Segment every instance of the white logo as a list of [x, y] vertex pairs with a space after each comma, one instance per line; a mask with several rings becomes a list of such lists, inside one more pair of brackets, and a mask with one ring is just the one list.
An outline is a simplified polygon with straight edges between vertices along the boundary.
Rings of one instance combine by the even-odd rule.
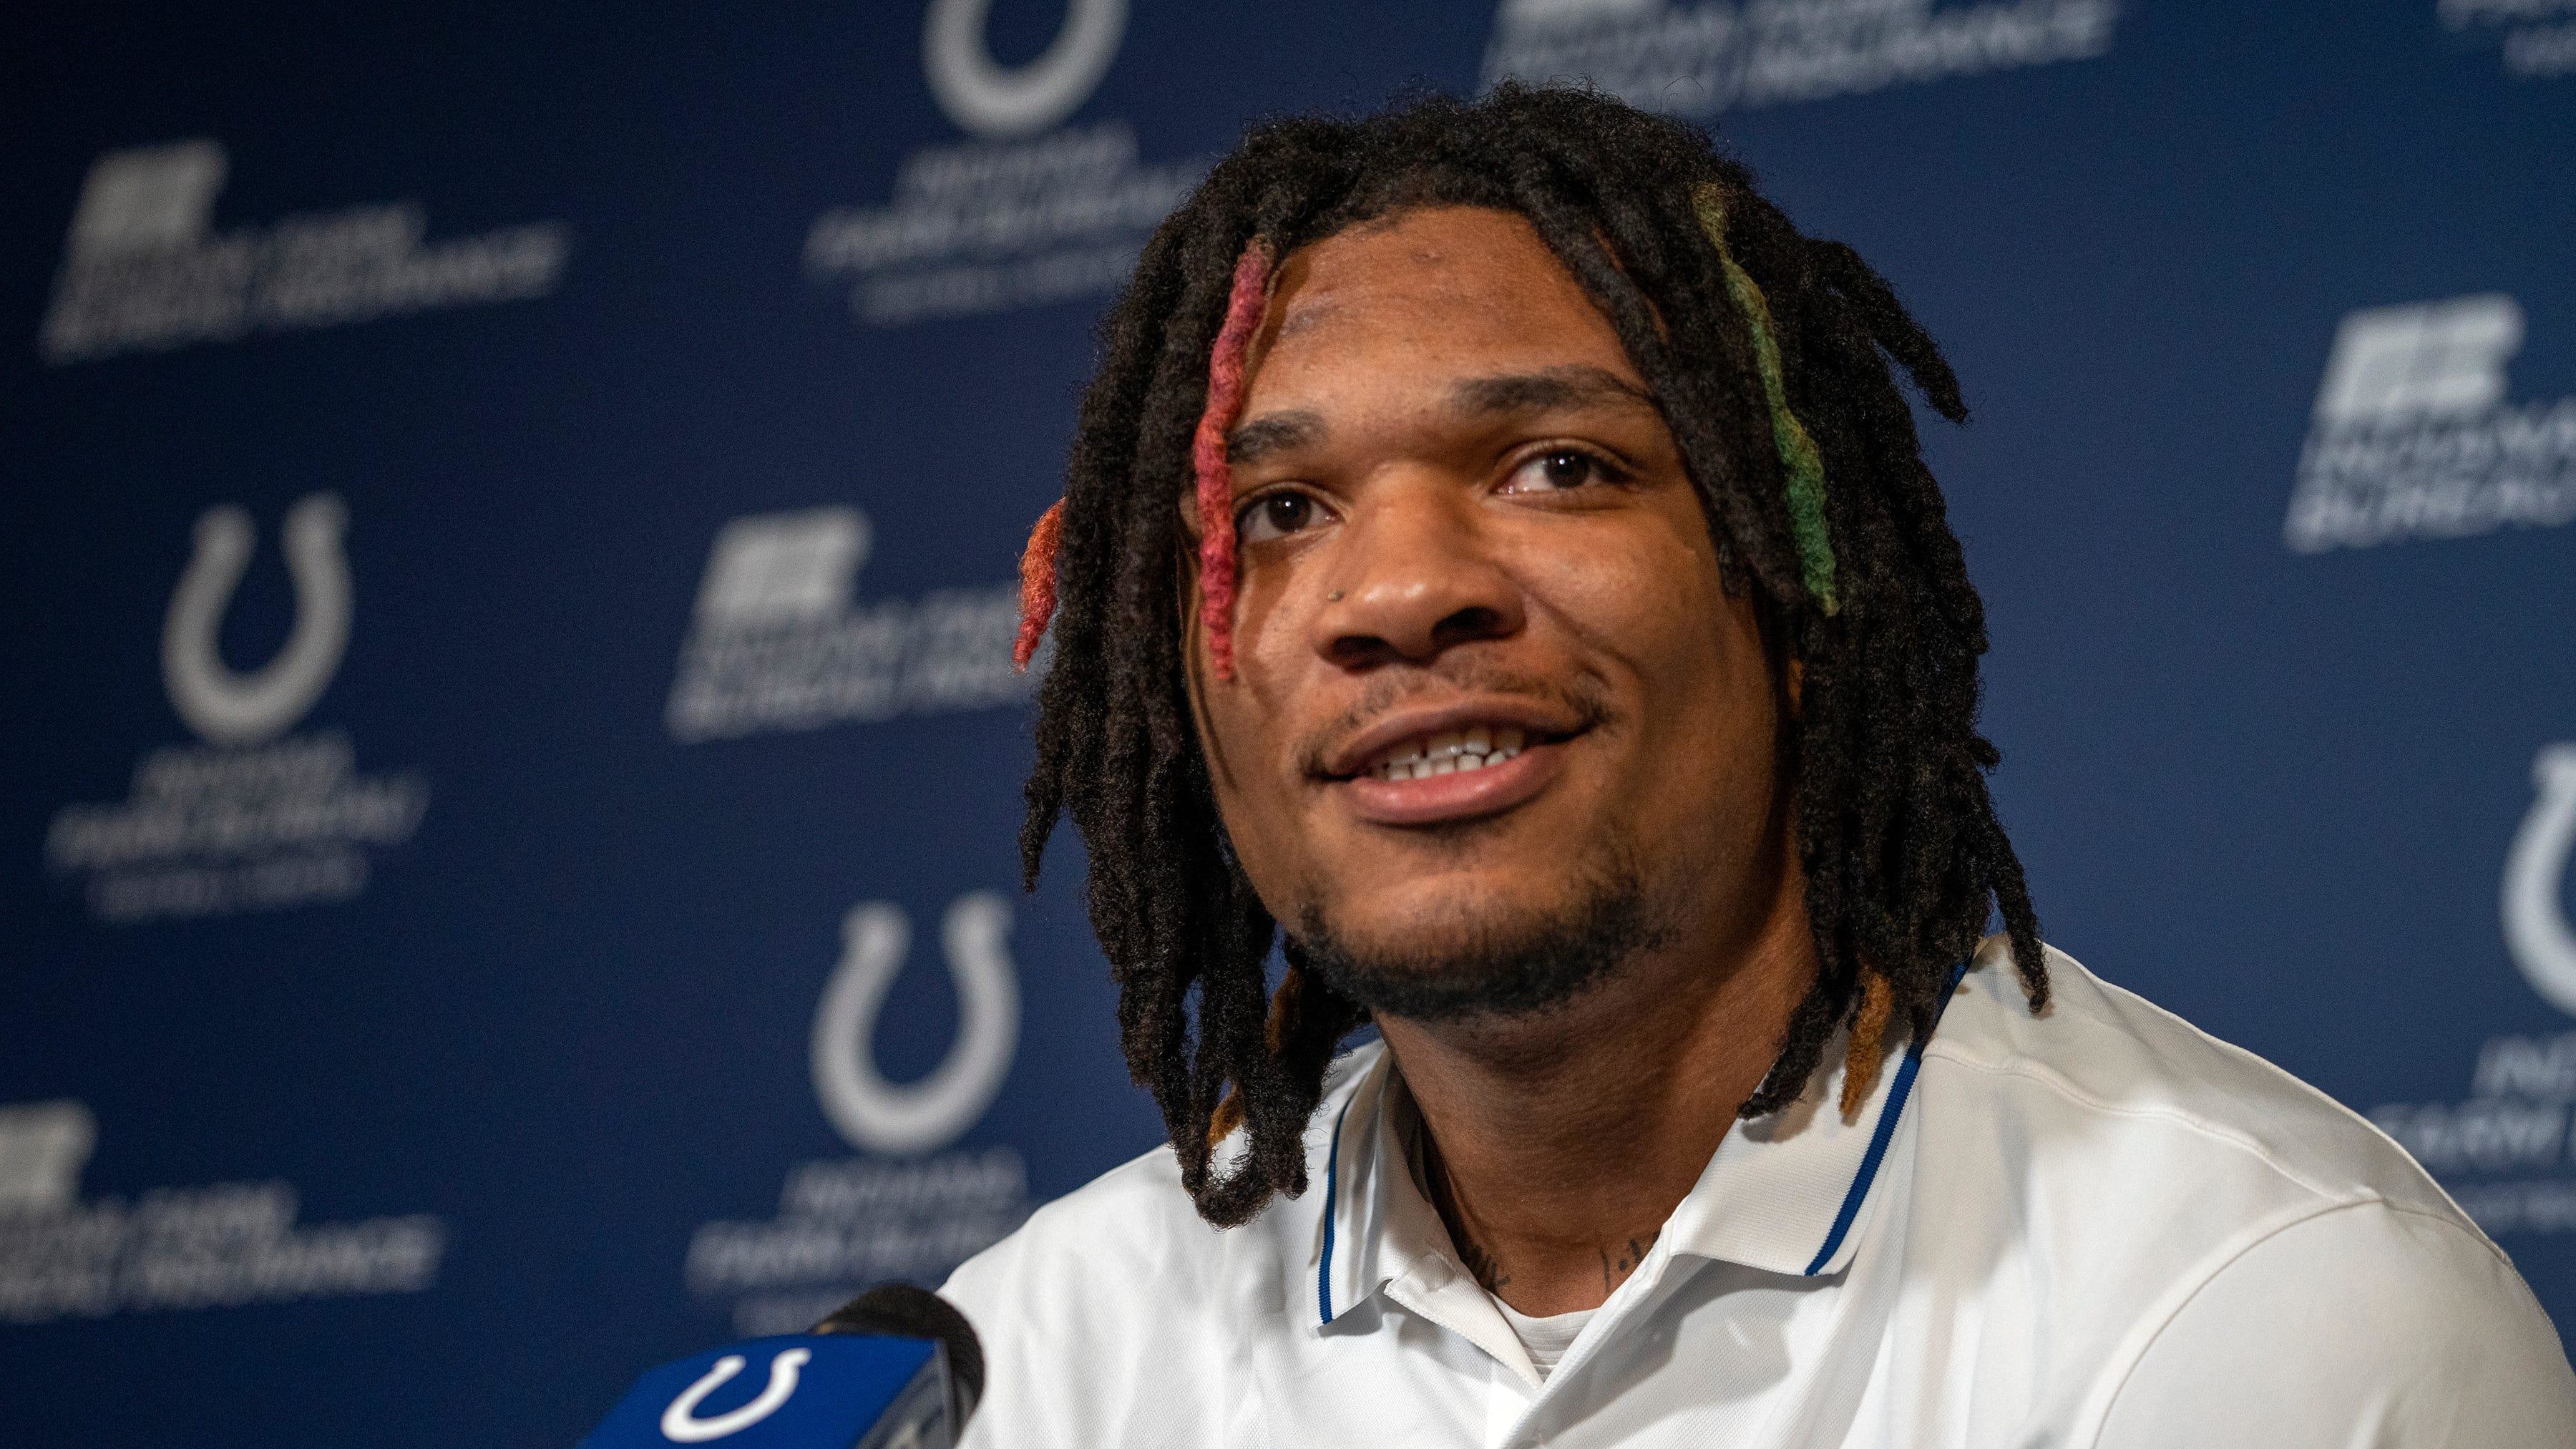
[[952, 119], [965, 131], [990, 139], [1013, 139], [1043, 131], [1062, 121], [1092, 95], [1117, 52], [1126, 23], [1126, 0], [1069, 0], [1067, 17], [1054, 41], [1040, 57], [1013, 71], [996, 66], [984, 37], [992, 0], [931, 0], [924, 31], [925, 73], [933, 94]]
[[76, 1101], [67, 1100], [0, 1107], [0, 1214], [60, 1213], [77, 1202], [80, 1176], [92, 1152], [96, 1137], [95, 1119], [87, 1107]]
[[701, 622], [729, 628], [828, 619], [848, 611], [856, 572], [868, 558], [872, 536], [866, 516], [854, 507], [825, 507], [802, 512], [752, 516], [731, 520], [718, 533], [697, 602], [696, 615]]
[[2488, 294], [2437, 303], [2369, 309], [2348, 314], [2338, 329], [2314, 412], [2319, 423], [2341, 426], [2434, 416], [2475, 415], [2504, 401], [2507, 363], [2522, 346], [2525, 315], [2514, 297]]
[[212, 140], [200, 139], [110, 153], [93, 163], [71, 223], [68, 245], [73, 258], [85, 262], [102, 261], [137, 252], [190, 249], [210, 236], [213, 204], [227, 177], [228, 159], [222, 147]]
[[801, 1332], [868, 1283], [895, 1277], [934, 1283], [966, 1259], [1017, 1229], [1030, 1212], [1026, 1163], [1012, 1145], [943, 1152], [983, 1118], [1011, 1067], [1019, 1036], [1020, 992], [1009, 948], [1012, 909], [996, 891], [973, 891], [955, 898], [945, 912], [941, 942], [958, 1003], [957, 1034], [939, 1065], [913, 1085], [890, 1084], [876, 1064], [872, 1044], [887, 994], [910, 952], [912, 928], [903, 909], [884, 901], [861, 904], [844, 917], [842, 954], [817, 1005], [810, 1038], [812, 1084], [825, 1118], [863, 1156], [798, 1163], [789, 1169], [772, 1219], [706, 1221], [693, 1234], [684, 1265], [685, 1284], [698, 1297], [730, 1306], [735, 1329], [746, 1336]]
[[2576, 743], [2559, 743], [2544, 748], [2534, 760], [2533, 773], [2538, 796], [2515, 837], [2507, 862], [2502, 892], [2504, 938], [2516, 963], [2536, 992], [2560, 1009], [2576, 1016], [2576, 930], [2571, 928], [2562, 897], [2576, 835]]
[[[2486, 1041], [2473, 1074], [2471, 1095], [2464, 1100], [2387, 1103], [2372, 1110], [2370, 1118], [2442, 1180], [2454, 1198], [2490, 1235], [2576, 1231], [2576, 1111], [2576, 1031], [2549, 1037], [2502, 1035]], [[2576, 1016], [2576, 928], [2571, 928], [2563, 897], [2576, 838], [2576, 743], [2559, 742], [2540, 749], [2532, 766], [2537, 797], [2516, 833], [2506, 860], [2501, 893], [2502, 932], [2510, 954], [2533, 989], [2555, 1007]]]
[[352, 601], [350, 574], [341, 543], [348, 518], [343, 503], [331, 494], [314, 494], [298, 502], [285, 517], [284, 551], [295, 590], [296, 620], [287, 644], [264, 668], [247, 678], [232, 673], [222, 661], [216, 644], [221, 618], [254, 552], [254, 528], [246, 511], [229, 505], [208, 510], [197, 523], [194, 555], [173, 595], [165, 624], [163, 674], [175, 710], [200, 736], [217, 745], [260, 744], [289, 730], [309, 711], [336, 671], [348, 643]]
[[734, 519], [718, 530], [666, 710], [667, 728], [681, 742], [992, 707], [1023, 700], [1040, 670], [1020, 675], [1010, 664], [1018, 617], [1017, 584], [933, 591], [916, 600], [890, 599], [862, 605], [854, 601], [856, 577], [871, 551], [872, 528], [856, 507], [836, 506]]
[[1586, 82], [1645, 109], [1697, 116], [2098, 56], [2108, 51], [2120, 7], [2118, 0], [1991, 0], [1987, 3], [1936, 7], [1934, 0], [1706, 0], [1695, 5], [1665, 0], [1504, 0], [1484, 62], [1485, 85], [1513, 77], [1535, 83]]
[[696, 1407], [717, 1388], [728, 1382], [747, 1365], [742, 1355], [725, 1355], [704, 1375], [675, 1398], [659, 1419], [663, 1437], [675, 1443], [702, 1443], [732, 1435], [768, 1418], [787, 1402], [798, 1386], [800, 1370], [811, 1358], [811, 1350], [800, 1347], [783, 1350], [772, 1359], [768, 1383], [757, 1397], [730, 1412], [702, 1419], [695, 1416]]
[[2438, 11], [2443, 24], [2452, 31], [2504, 29], [2502, 52], [2507, 75], [2524, 79], [2576, 74], [2576, 22], [2565, 18], [2576, 14], [2576, 0], [2440, 0]]
[[2507, 365], [2522, 345], [2526, 323], [2521, 305], [2507, 294], [2482, 294], [2443, 301], [2361, 310], [2343, 319], [2330, 350], [2284, 531], [2290, 548], [2303, 552], [2487, 532], [2506, 525], [2550, 526], [2576, 519], [2576, 398], [2517, 406], [2508, 401]]
[[397, 846], [412, 837], [427, 807], [428, 787], [415, 775], [360, 775], [350, 739], [335, 731], [289, 734], [311, 711], [344, 660], [352, 629], [353, 585], [343, 543], [349, 515], [337, 496], [316, 492], [286, 512], [282, 550], [296, 599], [293, 629], [275, 657], [247, 675], [229, 668], [217, 648], [222, 619], [256, 550], [249, 513], [231, 504], [208, 509], [197, 522], [192, 555], [171, 598], [162, 638], [162, 672], [173, 708], [207, 745], [154, 749], [137, 765], [125, 801], [68, 805], [56, 813], [46, 839], [47, 864], [59, 874], [86, 874], [92, 914], [107, 921], [203, 916], [348, 899], [363, 890], [370, 872], [367, 849]]
[[101, 1318], [121, 1312], [228, 1307], [254, 1303], [423, 1291], [433, 1284], [447, 1238], [442, 1220], [426, 1215], [299, 1225], [296, 1189], [277, 1180], [149, 1190], [134, 1200], [79, 1197], [79, 1177], [98, 1135], [90, 1109], [75, 1100], [0, 1106], [0, 1323], [39, 1323], [69, 1317]]
[[886, 326], [930, 318], [990, 314], [1112, 292], [1129, 277], [1146, 235], [1190, 192], [1208, 163], [1142, 164], [1133, 128], [1118, 118], [1053, 130], [1093, 95], [1118, 50], [1127, 20], [1127, 0], [1070, 0], [1062, 27], [1044, 54], [1009, 71], [995, 65], [983, 35], [992, 0], [931, 0], [923, 38], [926, 81], [945, 112], [976, 140], [916, 150], [904, 159], [887, 205], [831, 209], [815, 221], [804, 244], [804, 269], [816, 280], [849, 281], [853, 315], [865, 325]]
[[552, 223], [506, 228], [471, 237], [427, 243], [424, 207], [415, 201], [370, 205], [218, 234], [213, 225], [213, 206], [230, 172], [222, 144], [201, 138], [104, 154], [93, 164], [76, 205], [39, 347], [49, 363], [62, 364], [128, 352], [234, 339], [252, 332], [320, 328], [409, 312], [541, 296], [555, 288], [568, 250], [568, 231]]
[[976, 891], [952, 901], [942, 925], [944, 953], [959, 1000], [959, 1028], [948, 1055], [927, 1077], [908, 1087], [889, 1084], [875, 1066], [871, 1042], [881, 1006], [908, 953], [911, 931], [905, 912], [890, 903], [874, 902], [855, 907], [843, 921], [844, 953], [817, 1009], [812, 1044], [814, 1084], [825, 1115], [853, 1147], [891, 1154], [926, 1153], [948, 1145], [980, 1119], [1008, 1073], [1019, 1030], [1019, 991], [1007, 946], [1012, 914], [1007, 901], [996, 892]]

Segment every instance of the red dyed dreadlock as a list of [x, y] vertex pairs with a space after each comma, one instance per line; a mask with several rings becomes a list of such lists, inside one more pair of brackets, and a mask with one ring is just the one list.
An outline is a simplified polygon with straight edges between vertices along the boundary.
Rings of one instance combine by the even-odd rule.
[[1269, 249], [1256, 238], [1237, 260], [1224, 319], [1211, 354], [1207, 401], [1195, 433], [1193, 450], [1201, 528], [1199, 551], [1203, 623], [1216, 676], [1224, 680], [1232, 675], [1231, 621], [1233, 609], [1236, 565], [1230, 468], [1226, 456], [1226, 435], [1240, 412], [1249, 344], [1265, 308], [1270, 269]]
[[[1233, 658], [1231, 628], [1235, 589], [1236, 541], [1232, 513], [1232, 488], [1225, 437], [1240, 413], [1250, 342], [1266, 306], [1271, 268], [1270, 248], [1257, 238], [1238, 257], [1222, 325], [1211, 352], [1206, 403], [1194, 435], [1193, 451], [1200, 530], [1199, 550], [1201, 609], [1215, 675], [1231, 679]], [[1021, 562], [1021, 620], [1014, 646], [1014, 666], [1024, 672], [1049, 623], [1056, 604], [1056, 557], [1060, 541], [1062, 500], [1043, 513], [1031, 535]]]

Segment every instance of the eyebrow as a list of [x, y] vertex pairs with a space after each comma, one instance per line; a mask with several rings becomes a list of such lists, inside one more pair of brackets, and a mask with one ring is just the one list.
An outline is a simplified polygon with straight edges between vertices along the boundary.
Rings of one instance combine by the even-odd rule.
[[[1651, 392], [1605, 369], [1589, 365], [1570, 365], [1533, 372], [1466, 379], [1450, 387], [1448, 410], [1465, 418], [1566, 411], [1604, 405], [1661, 413]], [[1329, 432], [1322, 415], [1310, 410], [1296, 409], [1266, 414], [1243, 424], [1227, 434], [1227, 457], [1230, 464], [1249, 464], [1271, 454], [1319, 444]]]
[[1248, 464], [1270, 454], [1312, 445], [1321, 442], [1328, 431], [1323, 418], [1311, 410], [1296, 409], [1270, 413], [1245, 423], [1228, 433], [1226, 439], [1226, 453], [1229, 464]]
[[1535, 372], [1464, 380], [1452, 387], [1450, 405], [1454, 412], [1472, 416], [1569, 410], [1606, 404], [1623, 407], [1640, 407], [1661, 414], [1655, 400], [1649, 391], [1603, 368], [1589, 365], [1568, 365]]

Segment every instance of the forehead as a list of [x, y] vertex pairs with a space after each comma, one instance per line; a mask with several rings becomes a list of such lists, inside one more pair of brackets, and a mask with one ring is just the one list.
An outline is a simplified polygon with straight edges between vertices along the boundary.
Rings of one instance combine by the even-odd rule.
[[1349, 380], [1353, 370], [1425, 383], [1460, 375], [1590, 364], [1629, 381], [1641, 381], [1611, 325], [1523, 216], [1475, 206], [1406, 209], [1298, 249], [1284, 262], [1256, 352], [1246, 411]]

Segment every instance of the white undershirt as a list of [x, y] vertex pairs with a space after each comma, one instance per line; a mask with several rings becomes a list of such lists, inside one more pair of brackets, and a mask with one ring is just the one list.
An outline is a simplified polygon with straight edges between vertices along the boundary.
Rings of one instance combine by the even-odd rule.
[[1523, 1315], [1496, 1296], [1494, 1302], [1523, 1345], [1542, 1381], [1547, 1378], [1567, 1350], [1599, 1310], [1595, 1308], [1542, 1317]]

